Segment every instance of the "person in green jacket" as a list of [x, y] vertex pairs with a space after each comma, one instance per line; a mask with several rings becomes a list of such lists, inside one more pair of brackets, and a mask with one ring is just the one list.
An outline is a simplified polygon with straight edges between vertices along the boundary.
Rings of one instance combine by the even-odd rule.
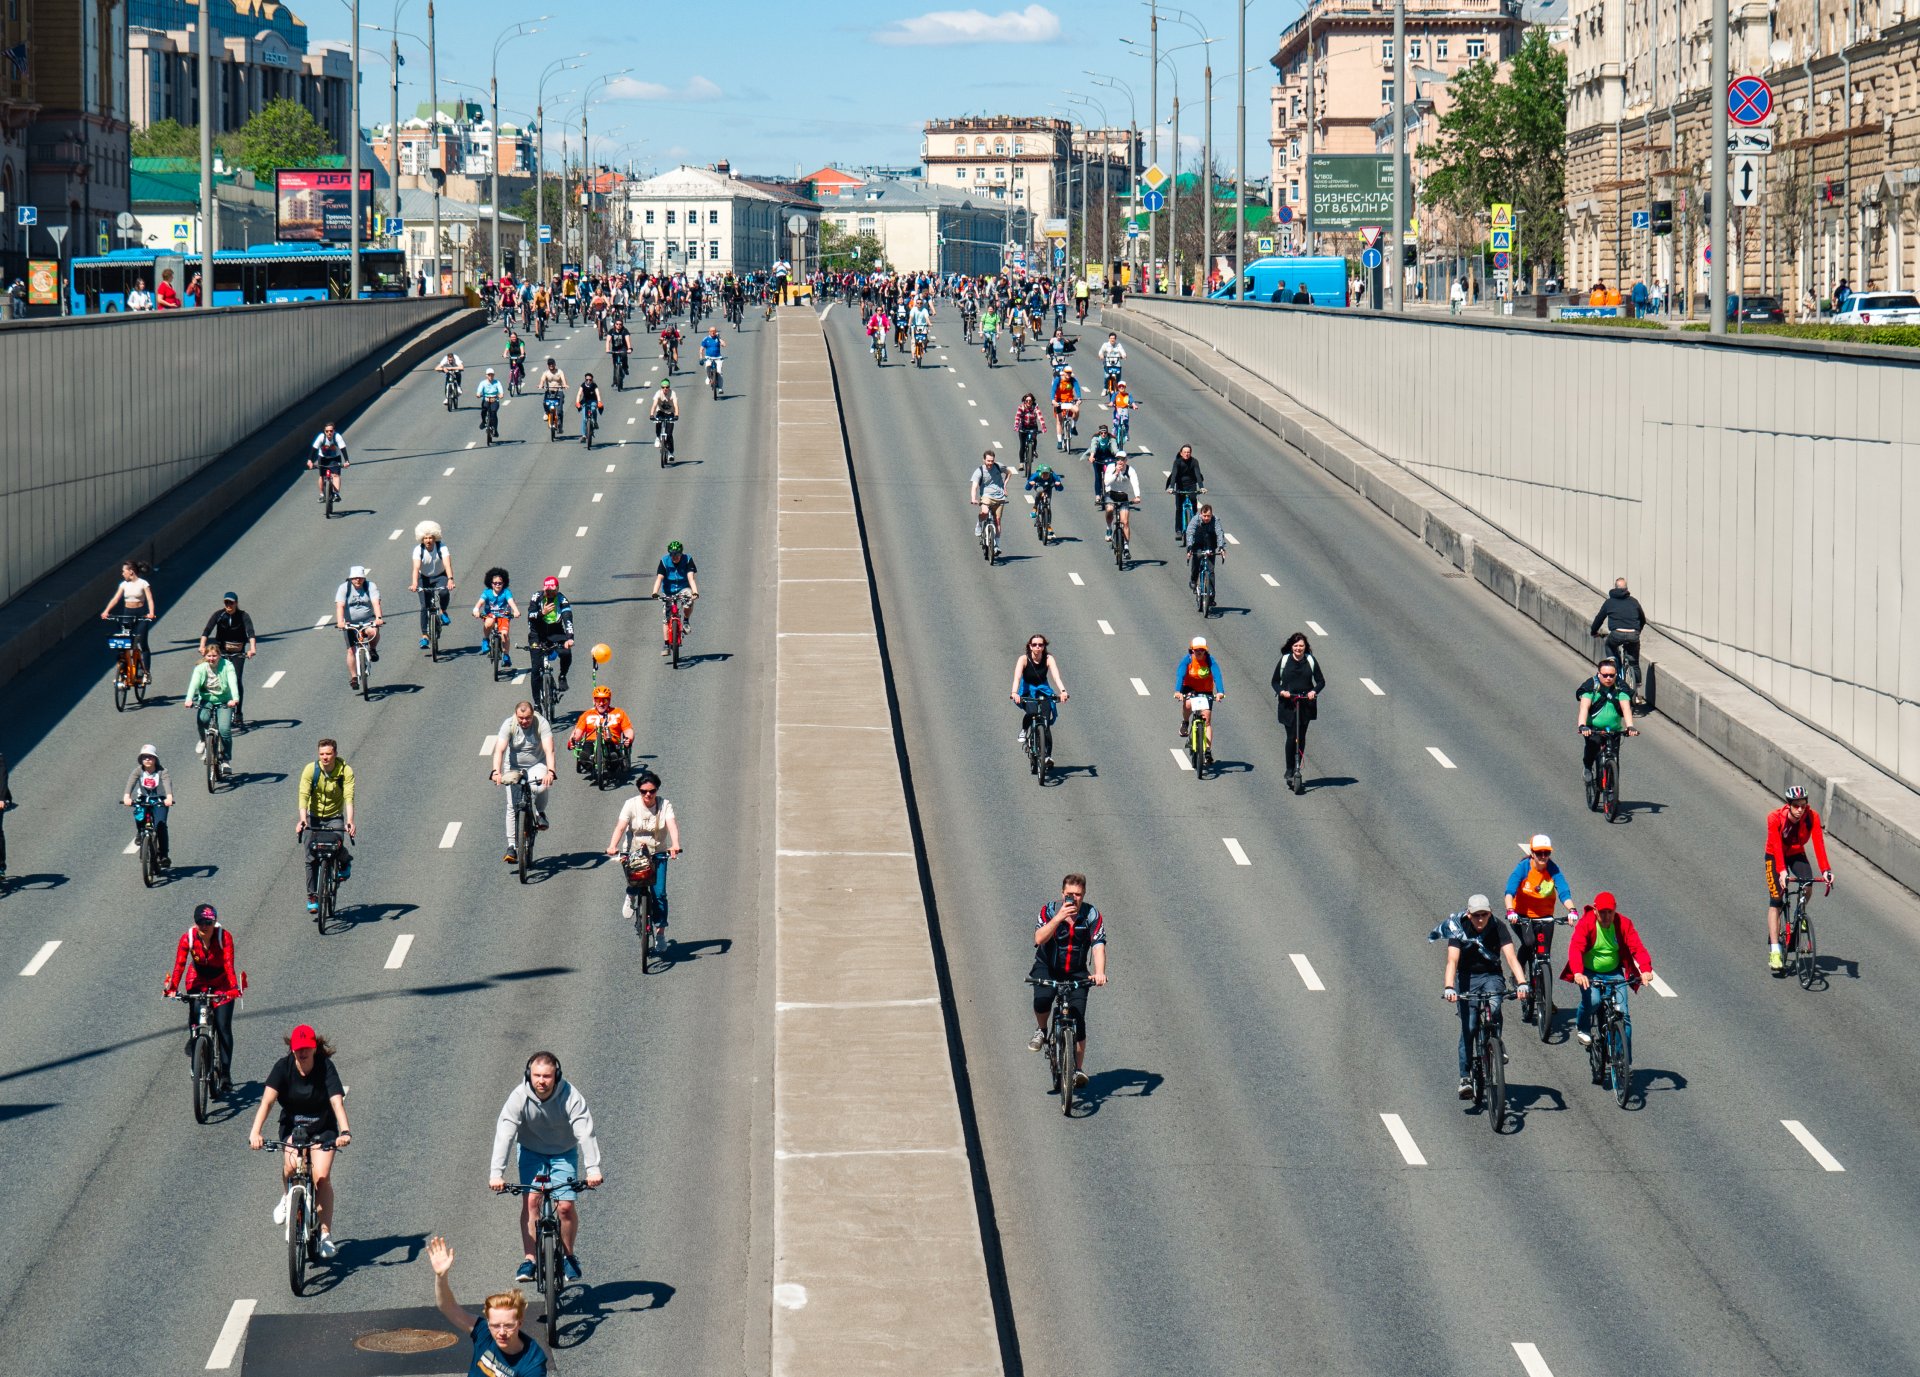
[[233, 716], [239, 693], [234, 670], [216, 645], [208, 645], [203, 653], [202, 663], [195, 667], [185, 697], [186, 705], [195, 709], [198, 734], [204, 736], [210, 718], [215, 724], [219, 735], [222, 775], [229, 773], [231, 764]]

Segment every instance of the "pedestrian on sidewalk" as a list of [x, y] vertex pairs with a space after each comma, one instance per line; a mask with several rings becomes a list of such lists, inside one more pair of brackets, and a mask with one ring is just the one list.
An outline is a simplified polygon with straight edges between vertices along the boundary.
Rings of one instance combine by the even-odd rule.
[[1466, 281], [1464, 277], [1455, 280], [1449, 292], [1450, 312], [1454, 315], [1460, 315], [1466, 305], [1467, 297]]
[[1279, 720], [1285, 734], [1286, 785], [1297, 795], [1304, 793], [1302, 771], [1308, 727], [1317, 716], [1318, 694], [1326, 689], [1326, 679], [1313, 654], [1306, 634], [1297, 630], [1287, 638], [1272, 675], [1271, 685], [1277, 695]]

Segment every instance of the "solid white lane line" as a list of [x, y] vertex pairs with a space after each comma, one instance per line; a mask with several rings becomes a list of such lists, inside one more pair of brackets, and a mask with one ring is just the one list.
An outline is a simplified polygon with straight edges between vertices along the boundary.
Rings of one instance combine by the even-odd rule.
[[431, 500], [431, 494], [422, 497], [417, 504], [419, 506], [423, 506], [428, 505]]
[[571, 564], [561, 566], [556, 577], [563, 579], [570, 577], [572, 570]]
[[1379, 1116], [1407, 1164], [1413, 1166], [1427, 1166], [1427, 1161], [1404, 1124], [1400, 1115], [1383, 1113]]
[[1666, 998], [1677, 998], [1677, 992], [1660, 976], [1656, 973], [1649, 978], [1649, 982], [1659, 997]]
[[775, 1006], [776, 1012], [784, 1012], [793, 1010], [852, 1009], [931, 1006], [940, 1002], [937, 997], [873, 1000], [858, 1000], [817, 1002], [805, 1001], [777, 1001]]
[[1192, 766], [1184, 750], [1180, 748], [1170, 748], [1169, 749], [1179, 768], [1183, 771], [1191, 772]]
[[1428, 752], [1439, 764], [1443, 769], [1454, 769], [1458, 767], [1448, 758], [1446, 754], [1436, 747], [1430, 746], [1426, 748]]
[[443, 476], [452, 476], [456, 471], [455, 466], [449, 466], [444, 471]]
[[1305, 954], [1290, 953], [1290, 959], [1309, 991], [1324, 991], [1325, 987]]
[[404, 532], [400, 529], [395, 529], [388, 538], [391, 541], [398, 540]]
[[1385, 696], [1383, 690], [1370, 678], [1362, 677], [1360, 681], [1368, 690], [1374, 696]]
[[1269, 587], [1279, 587], [1278, 581], [1270, 575], [1263, 573], [1261, 577]]
[[1528, 1377], [1553, 1377], [1552, 1372], [1533, 1343], [1527, 1342], [1512, 1342], [1512, 1348], [1521, 1362]]
[[1307, 627], [1312, 631], [1314, 635], [1323, 637], [1327, 635], [1323, 627], [1314, 621], [1308, 620], [1306, 623]]
[[860, 851], [799, 849], [779, 848], [775, 854], [785, 857], [867, 857], [900, 858], [915, 856], [913, 851]]
[[1241, 845], [1235, 837], [1223, 838], [1224, 845], [1237, 866], [1250, 866], [1251, 862]]
[[1232, 545], [1237, 545], [1240, 543], [1235, 536], [1228, 532], [1225, 537], [1228, 543]]
[[[439, 849], [449, 849], [453, 847], [462, 825], [460, 821], [456, 820], [448, 823], [439, 842]], [[490, 747], [488, 752], [482, 754], [490, 754]]]
[[495, 735], [488, 735], [484, 739], [479, 752], [480, 757], [490, 757], [497, 744], [499, 738]]
[[1138, 696], [1151, 696], [1151, 692], [1142, 679], [1136, 677], [1129, 679]]
[[385, 962], [384, 969], [391, 970], [400, 969], [414, 940], [413, 934], [401, 934], [396, 937], [394, 945]]
[[31, 961], [20, 972], [21, 976], [28, 977], [36, 975], [49, 960], [62, 944], [60, 940], [50, 940], [45, 943]]
[[1102, 620], [1097, 620], [1097, 625], [1103, 634], [1110, 636], [1116, 634], [1108, 621]]
[[222, 1370], [230, 1367], [246, 1331], [250, 1317], [257, 1303], [254, 1299], [236, 1299], [233, 1304], [221, 1329], [206, 1366], [207, 1370]]
[[1069, 575], [1070, 581], [1076, 586], [1084, 586], [1084, 581], [1078, 573], [1069, 571]]
[[576, 529], [576, 538], [584, 537], [589, 527], [582, 525]]
[[285, 676], [286, 671], [282, 670], [277, 670], [264, 681], [263, 687], [269, 689], [277, 685]]
[[1842, 1165], [1798, 1120], [1781, 1120], [1782, 1124], [1809, 1153], [1827, 1172], [1834, 1173], [1845, 1172]]

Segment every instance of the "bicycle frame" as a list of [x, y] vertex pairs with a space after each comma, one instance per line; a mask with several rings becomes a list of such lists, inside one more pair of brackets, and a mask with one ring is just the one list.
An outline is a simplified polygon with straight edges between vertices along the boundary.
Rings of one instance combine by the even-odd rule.
[[1027, 984], [1052, 990], [1052, 999], [1047, 1020], [1045, 1044], [1050, 1068], [1056, 1082], [1055, 1091], [1061, 1098], [1063, 1116], [1071, 1117], [1073, 1110], [1076, 1034], [1069, 997], [1071, 993], [1091, 987], [1092, 981], [1084, 979], [1065, 981], [1044, 980], [1029, 976]]

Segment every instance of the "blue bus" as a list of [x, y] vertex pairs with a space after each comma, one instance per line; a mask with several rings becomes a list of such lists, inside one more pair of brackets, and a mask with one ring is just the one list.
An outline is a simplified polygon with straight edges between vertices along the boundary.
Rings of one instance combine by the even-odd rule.
[[[312, 300], [345, 300], [349, 291], [350, 255], [346, 248], [289, 244], [267, 244], [215, 253], [212, 303], [217, 306]], [[72, 260], [68, 289], [70, 312], [77, 316], [125, 311], [127, 294], [140, 279], [152, 293], [164, 268], [174, 269], [173, 283], [184, 299], [186, 284], [200, 266], [200, 257], [150, 249], [128, 249]], [[403, 250], [363, 247], [361, 299], [406, 296], [408, 280]]]
[[[1284, 282], [1287, 288], [1286, 297], [1289, 301], [1295, 290], [1304, 283], [1316, 307], [1347, 307], [1347, 261], [1342, 257], [1267, 256], [1245, 265], [1246, 284], [1245, 297], [1246, 301], [1269, 302], [1277, 286]], [[1215, 299], [1233, 300], [1234, 284], [1230, 278], [1210, 294]]]

